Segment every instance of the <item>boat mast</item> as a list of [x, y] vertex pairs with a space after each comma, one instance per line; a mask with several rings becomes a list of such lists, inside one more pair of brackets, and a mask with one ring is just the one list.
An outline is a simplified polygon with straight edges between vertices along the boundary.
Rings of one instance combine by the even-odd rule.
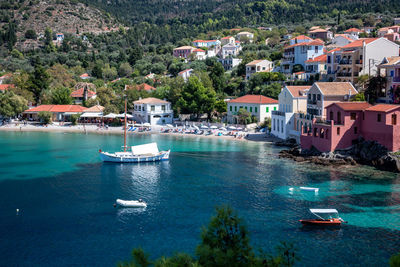
[[124, 119], [124, 152], [126, 152], [126, 142], [127, 126], [127, 97], [125, 94], [125, 112], [124, 116], [125, 114]]

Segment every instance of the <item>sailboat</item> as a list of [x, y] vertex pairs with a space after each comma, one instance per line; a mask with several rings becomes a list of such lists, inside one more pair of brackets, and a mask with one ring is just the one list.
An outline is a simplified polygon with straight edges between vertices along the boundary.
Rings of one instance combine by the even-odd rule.
[[150, 162], [168, 160], [169, 158], [170, 150], [166, 151], [159, 151], [157, 143], [153, 143], [145, 144], [141, 145], [131, 146], [130, 151], [127, 151], [126, 137], [127, 135], [127, 100], [125, 96], [125, 105], [124, 128], [124, 141], [123, 152], [116, 152], [112, 153], [99, 150], [101, 160], [105, 162], [129, 163], [146, 162]]

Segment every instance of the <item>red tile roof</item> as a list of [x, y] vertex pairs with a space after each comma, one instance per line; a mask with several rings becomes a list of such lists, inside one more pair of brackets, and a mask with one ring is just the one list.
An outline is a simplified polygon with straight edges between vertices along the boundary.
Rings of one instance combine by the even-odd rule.
[[86, 108], [79, 105], [41, 105], [27, 110], [24, 112], [37, 112], [46, 111], [56, 113], [72, 112], [76, 112], [78, 113], [83, 112]]
[[12, 84], [0, 84], [0, 91], [4, 91], [10, 89], [10, 88], [14, 88], [15, 86]]
[[337, 103], [333, 103], [327, 106], [326, 108], [330, 107], [328, 106], [336, 105], [345, 111], [352, 111], [365, 110], [372, 106], [369, 103], [365, 102], [335, 102]]
[[307, 36], [303, 35], [300, 35], [291, 39], [289, 40], [313, 40], [313, 39]]
[[244, 103], [263, 104], [278, 104], [278, 100], [277, 100], [267, 97], [260, 95], [247, 95], [228, 101], [230, 103]]
[[337, 34], [336, 33], [335, 38], [338, 37], [342, 37], [349, 41], [353, 42], [354, 40], [349, 37], [345, 34]]
[[200, 49], [196, 49], [192, 52], [206, 52], [204, 50]]
[[326, 62], [327, 60], [327, 55], [325, 54], [318, 56], [313, 59], [306, 60], [305, 63], [320, 62]]
[[308, 42], [304, 42], [291, 45], [284, 47], [284, 49], [286, 49], [298, 46], [310, 46], [314, 45], [315, 46], [319, 46], [324, 45], [324, 42], [322, 40], [318, 39]]
[[[72, 92], [71, 93], [71, 97], [76, 98], [80, 98], [84, 97], [84, 88], [81, 88]], [[96, 92], [93, 91], [89, 89], [87, 91], [87, 97], [89, 97], [89, 98], [94, 96], [95, 94], [96, 96]]]
[[366, 109], [367, 111], [384, 112], [386, 113], [392, 111], [392, 110], [400, 108], [400, 105], [384, 104], [378, 104]]
[[306, 92], [312, 87], [310, 86], [286, 86], [286, 87], [295, 98], [306, 98]]
[[193, 69], [186, 69], [182, 71], [177, 74], [184, 74], [186, 72], [193, 71]]
[[80, 78], [86, 78], [90, 77], [88, 73], [83, 73], [85, 74], [80, 75]]
[[229, 39], [233, 37], [231, 36], [226, 36], [228, 37], [224, 37], [221, 39]]
[[4, 74], [4, 75], [0, 77], [0, 79], [7, 79], [12, 77], [13, 75], [10, 73], [6, 73], [8, 74]]
[[343, 31], [347, 33], [356, 32], [363, 32], [359, 29], [355, 28], [351, 28], [345, 31]]
[[167, 104], [170, 102], [156, 98], [150, 97], [148, 98], [140, 99], [136, 101], [134, 101], [134, 104]]
[[151, 91], [156, 90], [156, 88], [147, 84], [148, 83], [143, 83], [139, 85], [127, 85], [127, 90], [132, 89], [140, 90]]
[[342, 47], [343, 48], [350, 48], [361, 47], [363, 46], [363, 42], [365, 42], [365, 44], [371, 43], [372, 42], [380, 38], [362, 38], [358, 40], [357, 40]]

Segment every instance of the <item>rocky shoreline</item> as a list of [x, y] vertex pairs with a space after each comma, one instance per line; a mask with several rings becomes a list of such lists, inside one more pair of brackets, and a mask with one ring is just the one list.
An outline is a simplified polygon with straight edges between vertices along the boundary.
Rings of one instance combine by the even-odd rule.
[[350, 148], [343, 150], [339, 150], [332, 152], [321, 152], [314, 148], [308, 149], [301, 149], [293, 140], [289, 140], [277, 143], [278, 146], [284, 146], [289, 147], [289, 149], [285, 149], [279, 152], [279, 157], [292, 159], [297, 162], [306, 162], [320, 165], [329, 166], [354, 165], [360, 164], [361, 165], [367, 165], [372, 166], [380, 170], [400, 173], [400, 157], [397, 155], [388, 151], [385, 147], [374, 141], [366, 141], [362, 139], [357, 139]]

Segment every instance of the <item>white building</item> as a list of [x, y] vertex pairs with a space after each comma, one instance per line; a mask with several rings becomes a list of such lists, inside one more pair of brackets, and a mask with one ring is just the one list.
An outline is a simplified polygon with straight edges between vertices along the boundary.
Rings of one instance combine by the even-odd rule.
[[268, 60], [255, 60], [246, 64], [246, 80], [249, 80], [252, 74], [259, 72], [269, 72], [273, 70], [273, 62], [272, 62]]
[[238, 58], [234, 58], [228, 57], [230, 58], [218, 59], [218, 60], [223, 66], [226, 72], [227, 71], [231, 70], [235, 67], [239, 65], [242, 61], [243, 60]]
[[178, 73], [178, 76], [182, 77], [185, 81], [187, 81], [191, 75], [193, 71], [193, 69], [188, 69], [184, 70]]
[[206, 51], [201, 49], [196, 49], [192, 52], [194, 53], [196, 59], [199, 60], [205, 60], [206, 58]]
[[249, 32], [239, 32], [236, 36], [236, 38], [240, 41], [244, 41], [242, 40], [248, 39], [250, 43], [251, 41], [252, 43], [254, 36], [254, 34]]
[[299, 141], [300, 132], [296, 131], [295, 124], [295, 113], [306, 113], [307, 109], [307, 93], [311, 86], [285, 86], [279, 95], [279, 111], [273, 111], [271, 121], [271, 134], [281, 139], [294, 138]]
[[231, 36], [229, 36], [221, 38], [221, 44], [222, 46], [228, 44], [235, 44], [235, 38]]
[[238, 45], [229, 43], [229, 44], [224, 45], [221, 50], [221, 54], [222, 58], [233, 57], [234, 57], [238, 56], [242, 48], [239, 43]]
[[227, 102], [227, 106], [228, 110], [227, 115], [227, 119], [228, 123], [238, 123], [238, 111], [242, 108], [248, 111], [251, 115], [256, 117], [258, 122], [262, 122], [265, 121], [265, 118], [271, 118], [272, 111], [277, 110], [278, 108], [278, 101], [274, 99], [260, 95], [246, 95], [241, 97], [231, 100]]
[[171, 103], [167, 101], [155, 98], [149, 97], [151, 98], [140, 99], [134, 102], [134, 110], [131, 111], [136, 121], [144, 123], [149, 123], [153, 125], [171, 124], [173, 120], [173, 111], [171, 107]]

